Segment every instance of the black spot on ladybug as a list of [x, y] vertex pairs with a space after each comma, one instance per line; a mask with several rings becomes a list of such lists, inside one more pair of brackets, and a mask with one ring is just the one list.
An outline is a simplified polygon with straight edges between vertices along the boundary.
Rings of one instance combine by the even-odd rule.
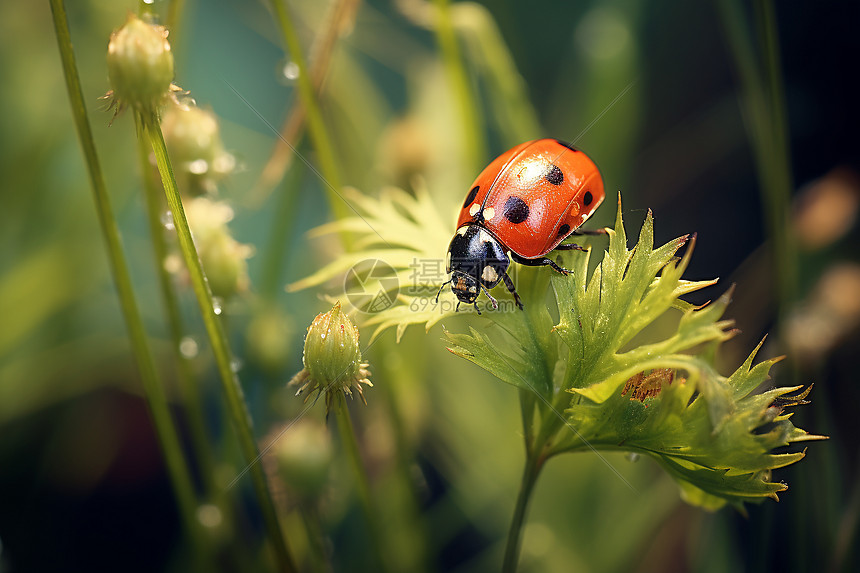
[[563, 173], [559, 167], [553, 164], [544, 176], [547, 181], [556, 186], [561, 185], [564, 180], [564, 176]]
[[504, 210], [503, 214], [506, 219], [515, 224], [521, 223], [529, 217], [530, 210], [525, 201], [520, 198], [515, 196], [511, 196], [507, 200], [504, 206]]
[[589, 206], [592, 202], [593, 200], [593, 196], [591, 192], [586, 192], [583, 198], [583, 203], [585, 206]]
[[474, 186], [470, 191], [467, 196], [463, 205], [463, 208], [466, 208], [474, 200], [477, 195], [479, 191], [479, 186]]
[[560, 236], [568, 234], [570, 230], [570, 226], [568, 224], [564, 224], [559, 228], [558, 235]]
[[576, 152], [581, 151], [572, 144], [564, 141], [563, 140], [555, 139], [556, 142], [560, 145], [566, 148], [571, 151]]

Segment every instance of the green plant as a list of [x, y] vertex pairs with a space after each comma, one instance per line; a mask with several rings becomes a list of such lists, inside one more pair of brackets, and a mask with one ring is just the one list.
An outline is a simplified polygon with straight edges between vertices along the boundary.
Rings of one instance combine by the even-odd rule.
[[[645, 454], [656, 460], [678, 483], [685, 501], [712, 511], [729, 503], [742, 512], [744, 502], [759, 502], [788, 488], [784, 483], [772, 480], [771, 471], [801, 460], [805, 452], [774, 453], [774, 449], [798, 442], [823, 438], [794, 427], [785, 408], [805, 403], [806, 391], [792, 395], [802, 387], [775, 388], [756, 394], [777, 358], [753, 364], [758, 348], [728, 378], [718, 373], [714, 363], [718, 346], [733, 335], [732, 321], [723, 319], [732, 289], [715, 301], [699, 308], [680, 298], [717, 282], [682, 280], [696, 241], [684, 236], [655, 248], [651, 213], [646, 217], [635, 246], [628, 249], [620, 201], [614, 229], [607, 229], [609, 244], [603, 259], [589, 272], [592, 252], [567, 251], [561, 262], [572, 271], [569, 276], [528, 268], [518, 270], [517, 286], [526, 310], [493, 313], [488, 306], [482, 318], [500, 327], [486, 331], [470, 326], [468, 333], [443, 332], [450, 351], [520, 390], [526, 463], [508, 539], [504, 570], [516, 569], [522, 526], [531, 494], [541, 469], [549, 459], [564, 452], [616, 450]], [[444, 231], [427, 194], [420, 189], [413, 198], [395, 189], [378, 200], [351, 193], [363, 216], [341, 220], [326, 226], [321, 232], [347, 231], [358, 234], [362, 251], [346, 254], [293, 288], [320, 284], [363, 258], [378, 257], [394, 267], [402, 284], [415, 260], [444, 252]], [[375, 315], [365, 323], [379, 325], [373, 336], [397, 324], [399, 337], [408, 323], [423, 323], [428, 327], [455, 312], [450, 293], [435, 303], [435, 289], [407, 290], [398, 294], [398, 304]], [[375, 229], [393, 230], [383, 238]], [[687, 244], [683, 257], [676, 255]]]

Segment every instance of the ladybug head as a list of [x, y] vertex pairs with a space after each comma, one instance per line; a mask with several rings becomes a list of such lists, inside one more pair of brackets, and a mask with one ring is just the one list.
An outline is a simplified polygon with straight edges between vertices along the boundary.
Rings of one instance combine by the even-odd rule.
[[479, 287], [477, 279], [467, 274], [457, 271], [452, 274], [451, 283], [452, 291], [460, 302], [471, 304], [475, 302], [479, 293]]
[[[474, 304], [482, 288], [487, 292], [501, 281], [510, 263], [501, 243], [479, 224], [468, 224], [458, 229], [449, 246], [446, 272], [451, 273], [451, 289], [460, 302]], [[490, 297], [491, 301], [495, 303], [494, 299]]]

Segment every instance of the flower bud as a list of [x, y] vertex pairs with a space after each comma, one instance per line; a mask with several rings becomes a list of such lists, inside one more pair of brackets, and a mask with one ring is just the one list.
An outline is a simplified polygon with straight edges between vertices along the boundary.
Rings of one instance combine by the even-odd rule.
[[246, 292], [250, 285], [246, 260], [253, 254], [253, 246], [240, 243], [233, 238], [226, 224], [233, 216], [233, 211], [227, 204], [202, 197], [198, 197], [187, 202], [186, 211], [190, 229], [213, 295], [226, 299], [236, 294]]
[[113, 97], [119, 108], [128, 105], [145, 112], [153, 111], [162, 103], [169, 92], [174, 75], [174, 64], [173, 57], [167, 37], [168, 31], [163, 27], [147, 23], [130, 14], [127, 22], [112, 34], [109, 45], [107, 58], [109, 78], [113, 89]]
[[235, 158], [224, 149], [217, 118], [213, 112], [197, 107], [193, 100], [188, 98], [181, 102], [174, 102], [166, 109], [162, 122], [162, 130], [177, 174], [181, 179], [180, 188], [194, 194], [214, 191], [216, 182], [230, 173], [235, 166]]
[[308, 389], [312, 391], [326, 392], [327, 405], [330, 405], [334, 394], [339, 391], [352, 397], [352, 390], [356, 390], [364, 402], [362, 384], [373, 387], [369, 377], [368, 363], [363, 363], [359, 346], [359, 332], [347, 315], [343, 313], [339, 301], [329, 312], [319, 314], [308, 328], [304, 349], [303, 360], [305, 368], [292, 379], [290, 385], [300, 385], [297, 396]]

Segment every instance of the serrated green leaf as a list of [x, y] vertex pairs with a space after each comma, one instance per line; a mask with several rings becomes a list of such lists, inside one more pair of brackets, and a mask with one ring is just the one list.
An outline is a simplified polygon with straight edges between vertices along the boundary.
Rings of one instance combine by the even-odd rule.
[[[771, 480], [771, 471], [802, 460], [804, 451], [773, 453], [774, 449], [819, 438], [794, 426], [784, 408], [805, 403], [797, 388], [775, 388], [759, 394], [752, 393], [767, 380], [775, 358], [754, 363], [760, 344], [734, 373], [724, 378], [713, 366], [717, 346], [733, 335], [733, 322], [724, 318], [732, 288], [709, 304], [696, 307], [679, 297], [712, 285], [715, 281], [689, 281], [681, 278], [689, 263], [695, 241], [683, 236], [655, 248], [652, 213], [647, 214], [634, 247], [628, 249], [619, 197], [615, 228], [606, 230], [609, 243], [600, 262], [588, 276], [592, 251], [561, 253], [559, 262], [572, 272], [566, 276], [543, 268], [512, 268], [526, 311], [492, 312], [484, 301], [484, 328], [470, 327], [467, 333], [444, 332], [450, 351], [486, 370], [501, 381], [541, 397], [522, 418], [540, 429], [535, 434], [546, 442], [531, 447], [551, 454], [592, 449], [629, 450], [651, 456], [677, 480], [685, 500], [710, 510], [729, 504], [743, 511], [744, 502], [773, 498], [787, 486]], [[349, 197], [363, 215], [330, 224], [315, 233], [348, 231], [359, 235], [360, 252], [346, 254], [297, 284], [302, 287], [321, 284], [366, 258], [380, 258], [392, 266], [401, 285], [406, 280], [414, 260], [443, 254], [451, 231], [439, 216], [426, 191], [412, 197], [400, 191], [388, 191], [377, 200], [359, 194]], [[377, 326], [371, 340], [387, 329], [395, 327], [398, 341], [409, 324], [424, 324], [426, 329], [454, 313], [458, 303], [448, 289], [436, 300], [436, 292], [413, 292], [401, 288], [395, 304], [382, 312], [364, 317], [364, 324]], [[389, 242], [368, 228], [383, 226], [399, 236]], [[551, 284], [558, 320], [554, 320], [547, 305], [547, 290]], [[495, 289], [500, 304], [513, 304], [504, 289]], [[675, 327], [665, 330], [667, 312], [676, 315]], [[633, 399], [637, 383], [651, 385]], [[564, 410], [563, 416], [547, 406], [551, 403]], [[374, 288], [383, 288], [383, 281], [368, 283]], [[676, 254], [686, 244], [682, 258]]]

